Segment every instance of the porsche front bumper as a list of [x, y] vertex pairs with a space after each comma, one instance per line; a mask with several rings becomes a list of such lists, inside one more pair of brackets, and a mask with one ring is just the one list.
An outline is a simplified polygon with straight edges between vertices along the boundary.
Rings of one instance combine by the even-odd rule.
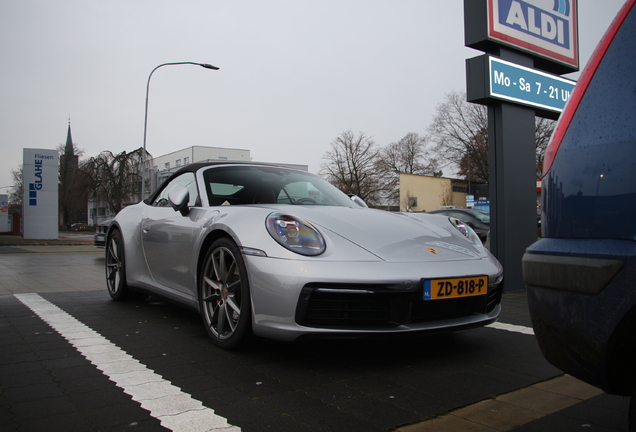
[[[252, 299], [254, 333], [260, 336], [283, 340], [293, 340], [302, 336], [363, 336], [379, 334], [451, 331], [486, 325], [495, 321], [499, 315], [503, 281], [501, 266], [487, 258], [462, 261], [449, 261], [430, 263], [341, 262], [310, 260], [288, 260], [262, 257], [246, 256]], [[447, 277], [461, 277], [470, 275], [488, 275], [489, 289], [486, 295], [438, 300], [423, 300], [423, 280]]]

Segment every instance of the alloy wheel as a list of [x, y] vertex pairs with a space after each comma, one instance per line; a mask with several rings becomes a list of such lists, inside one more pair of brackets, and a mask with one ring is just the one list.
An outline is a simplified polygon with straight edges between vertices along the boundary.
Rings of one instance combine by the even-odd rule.
[[237, 257], [227, 246], [217, 246], [211, 252], [205, 265], [202, 281], [201, 296], [203, 312], [206, 324], [212, 337], [221, 341], [231, 338], [237, 331], [241, 317], [243, 302], [242, 288], [243, 282]]

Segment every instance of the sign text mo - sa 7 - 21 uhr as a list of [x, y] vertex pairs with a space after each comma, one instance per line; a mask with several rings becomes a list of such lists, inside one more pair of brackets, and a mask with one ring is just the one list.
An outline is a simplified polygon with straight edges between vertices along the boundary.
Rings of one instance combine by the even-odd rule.
[[574, 81], [531, 68], [522, 66], [487, 54], [467, 60], [467, 75], [468, 79], [467, 92], [467, 101], [489, 105], [494, 100], [500, 100], [533, 108], [536, 115], [556, 120], [568, 101], [575, 85]]
[[488, 55], [490, 96], [497, 99], [505, 100], [555, 112], [561, 112], [569, 98], [575, 85], [574, 81], [521, 66]]

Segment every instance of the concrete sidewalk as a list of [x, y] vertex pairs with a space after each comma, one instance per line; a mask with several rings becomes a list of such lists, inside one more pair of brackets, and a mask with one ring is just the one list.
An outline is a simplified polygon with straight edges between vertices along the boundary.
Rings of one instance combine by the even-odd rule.
[[105, 249], [99, 249], [90, 244], [82, 246], [0, 246], [0, 295], [28, 293], [44, 293], [78, 291], [89, 291], [106, 290], [104, 262]]
[[[525, 431], [558, 432], [587, 428], [617, 431], [627, 431], [627, 398], [606, 395], [599, 389], [568, 375], [565, 375], [464, 407], [427, 421], [397, 429], [395, 432], [438, 432], [459, 431], [488, 432]], [[583, 412], [590, 417], [577, 418], [575, 411]], [[615, 405], [613, 413], [601, 405]], [[604, 414], [604, 418], [598, 422], [599, 413]], [[593, 417], [595, 421], [586, 420]]]
[[0, 246], [0, 254], [38, 253], [89, 253], [98, 252], [104, 254], [104, 248], [97, 248], [91, 244], [85, 245], [22, 245]]

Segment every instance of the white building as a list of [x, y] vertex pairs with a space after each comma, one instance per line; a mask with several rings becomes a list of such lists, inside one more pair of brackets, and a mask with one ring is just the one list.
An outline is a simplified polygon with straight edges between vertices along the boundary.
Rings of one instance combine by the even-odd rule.
[[153, 159], [153, 165], [155, 172], [173, 169], [199, 161], [212, 160], [251, 161], [250, 150], [242, 149], [236, 149], [213, 147], [193, 146], [186, 148], [157, 157]]
[[209, 161], [243, 161], [247, 162], [251, 161], [250, 150], [244, 149], [235, 149], [215, 147], [193, 146], [153, 158], [152, 164], [153, 168], [151, 176], [150, 190], [153, 191], [160, 185], [174, 172], [183, 166], [193, 163]]

